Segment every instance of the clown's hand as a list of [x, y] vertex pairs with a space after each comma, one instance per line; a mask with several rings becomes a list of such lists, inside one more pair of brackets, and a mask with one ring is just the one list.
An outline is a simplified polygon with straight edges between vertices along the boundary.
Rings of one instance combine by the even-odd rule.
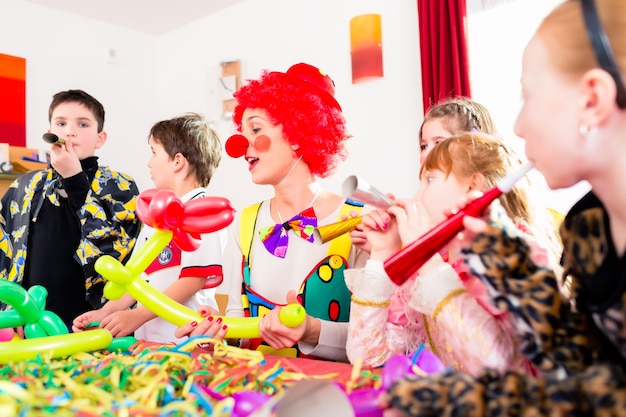
[[[259, 327], [261, 336], [269, 346], [275, 349], [291, 348], [300, 341], [304, 339], [313, 337], [316, 339], [319, 334], [319, 320], [307, 315], [302, 323], [294, 327], [290, 327], [284, 324], [284, 315], [282, 316], [283, 320], [281, 322], [281, 311], [286, 306], [278, 306], [269, 312], [261, 319]], [[290, 290], [287, 295], [286, 299], [287, 305], [298, 304], [295, 290]], [[314, 332], [317, 328], [317, 333]]]
[[219, 339], [223, 339], [228, 328], [226, 324], [224, 324], [219, 311], [209, 306], [201, 305], [198, 309], [198, 313], [205, 319], [198, 323], [195, 321], [185, 324], [179, 327], [175, 330], [175, 337], [180, 338], [187, 336], [207, 336]]

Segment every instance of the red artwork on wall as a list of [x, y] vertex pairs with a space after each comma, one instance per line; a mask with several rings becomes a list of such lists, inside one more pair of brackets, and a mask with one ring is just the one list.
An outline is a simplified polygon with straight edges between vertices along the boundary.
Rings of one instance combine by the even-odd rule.
[[26, 146], [26, 60], [23, 58], [2, 54], [0, 54], [0, 143], [8, 143], [13, 146]]

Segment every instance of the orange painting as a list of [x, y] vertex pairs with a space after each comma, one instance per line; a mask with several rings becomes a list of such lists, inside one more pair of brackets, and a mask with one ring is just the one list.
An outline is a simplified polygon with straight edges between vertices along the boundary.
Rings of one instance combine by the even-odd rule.
[[357, 83], [376, 78], [383, 77], [382, 40], [381, 19], [381, 15], [377, 14], [365, 14], [354, 17], [350, 21], [351, 58], [352, 66], [352, 82]]

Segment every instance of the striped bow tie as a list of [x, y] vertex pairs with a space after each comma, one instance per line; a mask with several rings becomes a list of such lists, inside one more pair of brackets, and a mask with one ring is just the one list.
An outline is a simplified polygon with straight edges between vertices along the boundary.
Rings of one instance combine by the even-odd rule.
[[314, 242], [314, 231], [317, 226], [317, 220], [314, 208], [310, 207], [282, 224], [277, 224], [262, 228], [259, 232], [260, 237], [266, 248], [272, 255], [283, 258], [285, 257], [288, 245], [288, 231], [293, 230], [296, 235], [310, 242]]

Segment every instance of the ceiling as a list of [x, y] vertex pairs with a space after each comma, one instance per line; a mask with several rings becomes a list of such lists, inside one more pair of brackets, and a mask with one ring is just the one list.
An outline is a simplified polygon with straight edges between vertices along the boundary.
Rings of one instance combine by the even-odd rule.
[[27, 0], [27, 1], [58, 10], [106, 22], [153, 35], [161, 35], [178, 28], [244, 0], [103, 0]]

